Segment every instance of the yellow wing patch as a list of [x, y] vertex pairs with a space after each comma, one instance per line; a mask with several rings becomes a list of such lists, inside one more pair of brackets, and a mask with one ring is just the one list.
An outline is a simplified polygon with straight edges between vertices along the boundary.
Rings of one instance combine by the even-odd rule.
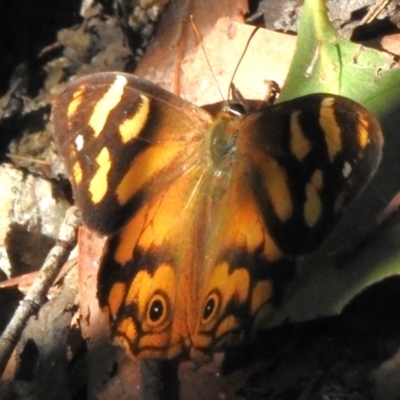
[[140, 97], [141, 101], [139, 103], [137, 111], [134, 115], [130, 118], [125, 119], [119, 126], [118, 132], [121, 138], [123, 143], [125, 144], [138, 137], [144, 128], [149, 116], [150, 108], [150, 101], [148, 97], [141, 95]]
[[100, 98], [95, 106], [91, 116], [88, 123], [93, 130], [95, 137], [98, 137], [103, 130], [105, 124], [107, 120], [109, 114], [120, 102], [123, 94], [124, 88], [127, 83], [127, 79], [122, 75], [117, 75], [113, 83], [109, 87], [106, 93]]
[[321, 105], [319, 122], [322, 128], [325, 135], [325, 139], [328, 147], [330, 161], [332, 162], [337, 155], [342, 149], [343, 145], [342, 143], [341, 128], [336, 119], [334, 105], [336, 100], [332, 97], [328, 97], [324, 99]]
[[95, 160], [97, 164], [98, 168], [94, 176], [90, 182], [89, 187], [89, 191], [91, 194], [91, 199], [94, 204], [99, 203], [104, 197], [107, 193], [108, 187], [108, 175], [111, 169], [112, 163], [108, 149], [104, 147], [96, 158]]

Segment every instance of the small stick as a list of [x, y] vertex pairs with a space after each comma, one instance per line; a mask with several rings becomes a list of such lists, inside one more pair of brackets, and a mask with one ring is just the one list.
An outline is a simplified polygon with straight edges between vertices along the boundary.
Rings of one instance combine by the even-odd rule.
[[17, 309], [8, 325], [0, 338], [0, 377], [1, 377], [11, 356], [14, 349], [29, 318], [38, 312], [45, 299], [46, 294], [51, 287], [60, 270], [68, 258], [70, 252], [76, 243], [76, 234], [80, 221], [76, 207], [72, 207], [67, 211], [65, 219], [60, 229], [59, 236], [56, 244], [50, 251], [36, 279]]
[[371, 22], [389, 5], [392, 0], [377, 0], [375, 4], [372, 6], [368, 12], [361, 21], [359, 25], [363, 25]]

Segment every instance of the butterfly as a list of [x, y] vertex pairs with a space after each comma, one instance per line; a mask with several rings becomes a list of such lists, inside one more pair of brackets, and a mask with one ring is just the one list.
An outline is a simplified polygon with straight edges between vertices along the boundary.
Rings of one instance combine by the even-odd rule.
[[171, 358], [183, 353], [197, 359], [250, 338], [265, 317], [273, 311], [294, 276], [294, 257], [315, 250], [330, 231], [349, 202], [358, 195], [373, 175], [380, 161], [383, 138], [379, 124], [371, 113], [352, 100], [332, 94], [312, 94], [275, 105], [248, 106], [245, 101], [235, 105], [225, 102], [204, 108], [198, 107], [144, 79], [125, 73], [107, 72], [90, 75], [74, 81], [55, 100], [53, 108], [54, 135], [60, 153], [65, 162], [72, 185], [75, 200], [87, 227], [109, 237], [99, 273], [98, 294], [100, 304], [108, 309], [114, 337], [134, 356], [140, 358]]

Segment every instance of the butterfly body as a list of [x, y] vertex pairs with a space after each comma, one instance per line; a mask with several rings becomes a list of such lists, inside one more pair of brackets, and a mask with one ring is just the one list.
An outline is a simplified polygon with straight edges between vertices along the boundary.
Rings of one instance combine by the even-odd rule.
[[359, 193], [375, 170], [380, 158], [382, 139], [378, 123], [367, 110], [350, 100], [337, 96], [322, 94], [311, 95], [273, 106], [265, 106], [242, 115], [234, 114], [222, 106], [220, 112], [212, 113], [197, 107], [142, 79], [122, 73], [101, 73], [84, 78], [72, 84], [55, 102], [53, 114], [57, 141], [70, 175], [76, 201], [88, 226], [110, 236], [99, 276], [99, 302], [109, 309], [115, 335], [133, 355], [140, 357], [171, 358], [185, 351], [195, 358], [240, 341], [255, 329], [293, 275], [293, 256], [314, 250], [336, 221], [347, 203]]

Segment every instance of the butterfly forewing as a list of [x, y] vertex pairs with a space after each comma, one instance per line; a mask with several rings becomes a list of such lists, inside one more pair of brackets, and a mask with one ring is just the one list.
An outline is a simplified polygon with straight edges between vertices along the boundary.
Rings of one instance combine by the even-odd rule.
[[259, 208], [267, 225], [278, 245], [287, 254], [301, 254], [314, 250], [318, 246], [349, 202], [354, 199], [366, 184], [377, 168], [381, 157], [382, 139], [380, 127], [377, 121], [364, 107], [344, 97], [325, 94], [313, 94], [271, 107], [268, 111], [261, 111], [248, 115], [243, 122], [243, 130], [250, 133], [243, 136], [245, 142], [243, 152], [249, 163], [248, 179], [252, 184]]
[[182, 166], [190, 167], [200, 153], [199, 148], [203, 143], [204, 133], [211, 121], [207, 113], [162, 89], [132, 75], [119, 73], [100, 73], [79, 79], [68, 87], [54, 102], [53, 113], [55, 136], [61, 154], [64, 158], [74, 191], [75, 200], [82, 213], [84, 222], [90, 227], [102, 233], [110, 234], [121, 228], [130, 216], [146, 199], [152, 191], [147, 183], [157, 176], [162, 176], [165, 186], [182, 173]]
[[382, 139], [379, 125], [373, 116], [357, 103], [339, 96], [315, 94], [238, 116], [223, 110], [212, 115], [140, 78], [120, 73], [104, 73], [86, 77], [69, 86], [55, 102], [53, 115], [56, 139], [70, 175], [76, 201], [82, 212], [85, 223], [102, 233], [111, 234], [99, 277], [100, 304], [109, 308], [114, 334], [133, 355], [141, 357], [173, 357], [186, 350], [197, 357], [242, 339], [261, 322], [294, 274], [293, 256], [314, 250], [328, 233], [347, 204], [358, 195], [376, 169], [380, 158]]

